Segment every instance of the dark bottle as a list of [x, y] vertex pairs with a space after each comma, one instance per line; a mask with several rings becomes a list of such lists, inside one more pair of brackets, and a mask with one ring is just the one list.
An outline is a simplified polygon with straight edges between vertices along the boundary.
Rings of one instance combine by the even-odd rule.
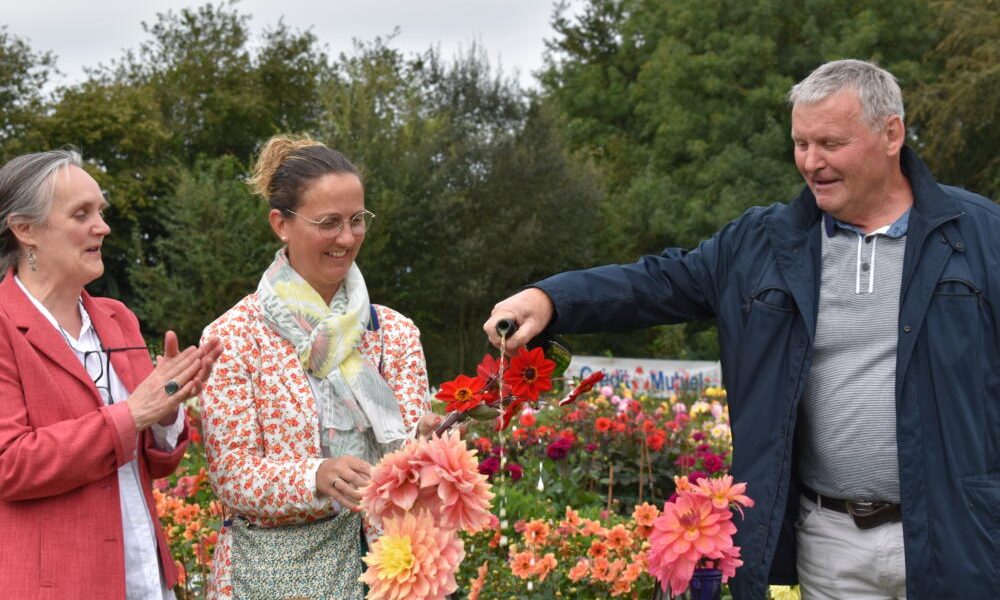
[[[562, 387], [562, 378], [572, 359], [572, 354], [566, 342], [557, 336], [542, 333], [528, 341], [526, 345], [527, 349], [541, 348], [546, 358], [553, 361], [556, 366], [551, 376], [553, 381], [553, 387], [557, 390]], [[509, 338], [517, 331], [517, 324], [511, 319], [502, 319], [496, 323], [496, 332], [503, 337]]]

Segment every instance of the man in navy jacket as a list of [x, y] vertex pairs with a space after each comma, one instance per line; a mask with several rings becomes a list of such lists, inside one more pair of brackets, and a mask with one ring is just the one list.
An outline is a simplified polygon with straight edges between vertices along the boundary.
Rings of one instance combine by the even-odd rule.
[[541, 332], [623, 331], [660, 324], [714, 318], [717, 322], [734, 439], [733, 472], [757, 503], [737, 527], [744, 563], [731, 583], [735, 599], [766, 598], [767, 584], [801, 582], [803, 598], [995, 598], [1000, 590], [1000, 206], [970, 192], [937, 183], [915, 153], [906, 146], [901, 91], [892, 75], [869, 62], [846, 60], [824, 64], [790, 91], [795, 162], [807, 186], [792, 203], [753, 208], [692, 250], [669, 249], [629, 265], [611, 265], [555, 275], [497, 304], [484, 328], [496, 345], [495, 322], [512, 317], [520, 327], [507, 344], [510, 351]]

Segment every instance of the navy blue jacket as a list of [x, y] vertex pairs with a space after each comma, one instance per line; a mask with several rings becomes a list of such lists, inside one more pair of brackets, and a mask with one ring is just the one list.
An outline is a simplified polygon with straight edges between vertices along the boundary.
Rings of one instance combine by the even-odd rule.
[[[560, 274], [535, 284], [552, 298], [556, 311], [550, 332], [624, 331], [659, 324], [714, 318], [718, 326], [723, 374], [728, 393], [734, 445], [733, 473], [757, 504], [738, 525], [737, 541], [745, 562], [731, 584], [736, 599], [766, 598], [766, 584], [795, 582], [795, 523], [799, 500], [794, 437], [798, 404], [812, 363], [820, 278], [821, 213], [808, 187], [792, 203], [753, 208], [692, 250], [669, 249], [629, 265], [612, 265]], [[938, 184], [913, 151], [904, 147], [900, 163], [914, 193], [905, 251], [898, 332], [896, 389], [897, 433], [908, 599], [1000, 598], [1000, 207], [977, 194]]]

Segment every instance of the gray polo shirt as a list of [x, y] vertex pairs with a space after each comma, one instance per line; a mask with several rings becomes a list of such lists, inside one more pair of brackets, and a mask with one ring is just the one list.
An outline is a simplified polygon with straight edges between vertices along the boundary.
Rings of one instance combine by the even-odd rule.
[[818, 493], [835, 498], [900, 502], [896, 431], [895, 378], [900, 290], [909, 210], [893, 224], [865, 234], [853, 226], [824, 215], [821, 280], [813, 363], [800, 409], [799, 428], [799, 474], [804, 484]]

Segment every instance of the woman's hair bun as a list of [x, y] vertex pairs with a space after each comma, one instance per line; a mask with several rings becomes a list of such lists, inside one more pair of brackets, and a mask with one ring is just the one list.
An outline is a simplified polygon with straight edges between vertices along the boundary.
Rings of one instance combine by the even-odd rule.
[[289, 155], [300, 149], [315, 146], [323, 146], [323, 144], [306, 136], [277, 135], [269, 139], [264, 145], [256, 162], [251, 176], [247, 180], [247, 184], [251, 187], [252, 191], [266, 199], [270, 199], [270, 185], [275, 173]]

